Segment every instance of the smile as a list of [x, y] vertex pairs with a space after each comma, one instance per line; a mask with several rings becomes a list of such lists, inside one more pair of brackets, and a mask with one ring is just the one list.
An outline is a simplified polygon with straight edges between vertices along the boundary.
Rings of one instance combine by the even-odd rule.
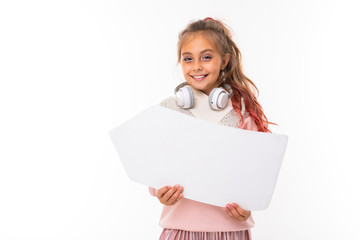
[[201, 80], [205, 79], [208, 75], [209, 74], [204, 74], [206, 75], [199, 75], [195, 76], [191, 75], [191, 76], [193, 79], [198, 81]]

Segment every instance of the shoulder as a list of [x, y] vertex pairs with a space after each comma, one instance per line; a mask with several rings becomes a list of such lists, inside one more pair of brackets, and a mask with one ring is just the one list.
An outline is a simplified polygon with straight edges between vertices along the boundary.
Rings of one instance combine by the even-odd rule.
[[244, 121], [241, 127], [242, 129], [254, 131], [259, 131], [259, 130], [254, 120], [251, 116], [247, 116], [246, 119], [244, 116]]
[[168, 97], [162, 100], [159, 104], [161, 106], [173, 109], [174, 108], [176, 107], [176, 101], [175, 97], [171, 96], [169, 97]]
[[[233, 109], [223, 117], [219, 123], [220, 125], [229, 126], [227, 127], [241, 128], [240, 123], [241, 125], [241, 118], [239, 114]], [[249, 116], [248, 115], [246, 111], [244, 115], [243, 113], [244, 120], [245, 119]]]
[[219, 124], [230, 127], [238, 128], [246, 130], [257, 131], [259, 131], [257, 126], [253, 118], [249, 115], [247, 111], [244, 112], [243, 117], [243, 123], [239, 114], [233, 109], [229, 112], [229, 113], [225, 115], [221, 121], [220, 120]]
[[163, 107], [165, 107], [173, 110], [178, 111], [191, 116], [194, 116], [189, 110], [185, 109], [182, 108], [177, 105], [176, 100], [174, 96], [169, 96], [171, 97], [166, 98], [161, 101], [159, 105]]
[[[225, 115], [218, 124], [222, 125], [237, 128], [243, 128], [243, 124], [241, 124], [241, 118], [238, 112], [234, 109], [233, 109]], [[242, 108], [241, 113], [243, 117], [244, 121], [244, 122], [248, 119], [249, 115], [247, 111], [246, 112], [245, 104], [243, 98], [241, 98], [241, 102]]]

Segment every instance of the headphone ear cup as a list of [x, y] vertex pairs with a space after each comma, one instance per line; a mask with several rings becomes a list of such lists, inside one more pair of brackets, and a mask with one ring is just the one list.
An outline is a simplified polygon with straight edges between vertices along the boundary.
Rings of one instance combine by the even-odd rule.
[[215, 88], [210, 92], [209, 97], [209, 104], [212, 109], [216, 110], [220, 110], [224, 108], [227, 104], [228, 100], [228, 93], [221, 88]]
[[177, 104], [181, 107], [186, 109], [190, 108], [194, 106], [194, 95], [190, 86], [186, 85], [178, 90], [176, 93], [176, 98]]

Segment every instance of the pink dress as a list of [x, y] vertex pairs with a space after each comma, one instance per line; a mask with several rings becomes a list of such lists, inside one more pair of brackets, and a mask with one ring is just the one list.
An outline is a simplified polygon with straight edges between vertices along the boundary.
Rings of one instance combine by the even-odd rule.
[[190, 231], [175, 229], [164, 229], [160, 236], [159, 240], [210, 240], [250, 240], [252, 239], [250, 230], [235, 231], [223, 232], [198, 232]]

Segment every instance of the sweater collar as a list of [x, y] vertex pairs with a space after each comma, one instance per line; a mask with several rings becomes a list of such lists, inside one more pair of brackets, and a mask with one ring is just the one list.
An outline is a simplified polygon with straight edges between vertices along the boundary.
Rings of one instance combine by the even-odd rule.
[[200, 119], [201, 119], [216, 123], [220, 122], [223, 117], [233, 109], [230, 99], [224, 109], [218, 110], [213, 110], [209, 105], [209, 99], [208, 95], [207, 95], [201, 91], [190, 86], [192, 88], [194, 95], [194, 105], [193, 107], [189, 109], [194, 116]]

